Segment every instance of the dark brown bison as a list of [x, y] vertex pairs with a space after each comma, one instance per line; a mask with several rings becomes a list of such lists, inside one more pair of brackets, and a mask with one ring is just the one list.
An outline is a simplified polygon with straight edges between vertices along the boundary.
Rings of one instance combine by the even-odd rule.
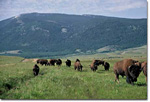
[[41, 59], [38, 59], [37, 62], [37, 64], [39, 64]]
[[68, 60], [64, 63], [66, 63], [66, 66], [70, 67], [71, 65], [71, 60], [66, 59]]
[[139, 75], [142, 70], [140, 62], [136, 61], [132, 59], [125, 59], [123, 60], [118, 62], [114, 64], [114, 69], [115, 77], [115, 81], [118, 81], [119, 83], [119, 75], [123, 76], [121, 77], [126, 76], [126, 82], [130, 84], [132, 84], [137, 81], [137, 79]]
[[143, 72], [146, 77], [146, 83], [147, 81], [147, 62], [146, 61], [142, 63], [141, 66], [143, 70]]
[[105, 70], [109, 70], [110, 64], [108, 62], [104, 62], [104, 63], [103, 67], [104, 65]]
[[37, 61], [37, 65], [38, 64], [44, 65], [45, 63], [45, 67], [48, 63], [48, 60], [46, 59], [38, 59]]
[[60, 59], [59, 58], [56, 62], [56, 63], [59, 67], [62, 63], [62, 60]]
[[74, 64], [74, 69], [76, 70], [77, 68], [78, 71], [82, 71], [83, 66], [81, 65], [80, 60], [76, 60], [76, 62]]
[[40, 69], [38, 65], [36, 63], [33, 68], [33, 72], [34, 76], [37, 76], [39, 72]]
[[55, 65], [55, 63], [58, 61], [55, 59], [50, 59], [50, 62], [49, 60], [48, 65], [56, 66]]

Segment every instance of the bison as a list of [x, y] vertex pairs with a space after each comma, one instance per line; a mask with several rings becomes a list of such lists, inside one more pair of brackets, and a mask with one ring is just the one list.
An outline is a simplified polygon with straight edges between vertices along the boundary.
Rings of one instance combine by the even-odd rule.
[[146, 61], [142, 63], [141, 66], [143, 70], [143, 72], [146, 77], [146, 83], [147, 81], [147, 62]]
[[121, 77], [126, 76], [126, 82], [130, 84], [134, 84], [134, 82], [136, 82], [139, 75], [142, 70], [141, 65], [141, 63], [132, 59], [124, 59], [124, 60], [117, 62], [114, 64], [114, 70], [113, 68], [115, 75], [115, 81], [119, 82], [119, 75], [123, 76]]
[[104, 63], [103, 67], [104, 65], [105, 70], [109, 70], [110, 64], [108, 62], [104, 62]]
[[76, 70], [77, 68], [78, 71], [82, 71], [83, 66], [81, 65], [80, 60], [79, 61], [78, 58], [74, 64], [74, 69]]
[[71, 65], [71, 60], [67, 59], [66, 63], [65, 61], [66, 65], [66, 66], [70, 67]]
[[50, 62], [49, 60], [48, 65], [56, 66], [55, 65], [55, 63], [58, 61], [55, 59], [50, 59]]
[[34, 76], [37, 76], [39, 72], [40, 69], [38, 65], [36, 63], [33, 68], [33, 72]]
[[62, 63], [62, 60], [60, 59], [59, 58], [56, 62], [56, 63], [59, 67]]
[[93, 62], [90, 66], [91, 70], [96, 71], [97, 69], [97, 64], [96, 66]]
[[102, 60], [93, 60], [92, 64], [90, 66], [91, 70], [96, 71], [98, 66], [101, 65], [103, 65], [105, 69], [105, 70], [109, 70], [110, 65], [109, 64], [109, 63]]
[[38, 59], [37, 62], [38, 65], [39, 63], [43, 66], [45, 63], [45, 67], [48, 63], [48, 60], [46, 59]]
[[90, 66], [91, 70], [96, 71], [97, 69], [98, 64], [99, 66], [99, 61], [97, 60], [93, 60], [93, 61]]

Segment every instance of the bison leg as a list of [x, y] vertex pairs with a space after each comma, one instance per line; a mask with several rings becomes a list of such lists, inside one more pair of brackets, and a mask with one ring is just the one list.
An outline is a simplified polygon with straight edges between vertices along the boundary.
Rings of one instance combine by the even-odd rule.
[[115, 74], [115, 82], [116, 80], [119, 84], [119, 74]]
[[82, 67], [80, 69], [82, 72]]
[[37, 75], [35, 71], [34, 74], [35, 77]]
[[126, 82], [130, 84], [133, 84], [132, 79], [128, 76], [126, 76]]
[[77, 71], [80, 71], [80, 67], [76, 68], [79, 70]]
[[76, 67], [73, 68], [76, 70]]
[[108, 71], [109, 70], [106, 66], [105, 69], [106, 70]]

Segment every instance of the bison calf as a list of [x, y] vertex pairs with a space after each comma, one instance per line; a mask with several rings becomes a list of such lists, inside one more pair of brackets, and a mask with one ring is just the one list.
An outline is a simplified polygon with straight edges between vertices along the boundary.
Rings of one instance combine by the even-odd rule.
[[34, 76], [37, 76], [39, 72], [39, 70], [40, 70], [38, 65], [36, 63], [33, 68], [33, 72]]

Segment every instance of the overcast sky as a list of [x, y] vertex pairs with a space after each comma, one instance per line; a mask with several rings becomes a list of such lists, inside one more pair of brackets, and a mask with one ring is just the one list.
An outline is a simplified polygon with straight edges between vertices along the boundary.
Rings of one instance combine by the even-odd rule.
[[0, 20], [1, 20], [12, 17], [12, 16], [16, 16], [23, 13], [30, 13], [34, 12], [45, 13], [56, 13], [75, 14], [79, 15], [86, 14], [100, 15], [109, 16], [119, 17], [128, 18], [147, 18], [147, 1], [145, 0], [0, 0]]

